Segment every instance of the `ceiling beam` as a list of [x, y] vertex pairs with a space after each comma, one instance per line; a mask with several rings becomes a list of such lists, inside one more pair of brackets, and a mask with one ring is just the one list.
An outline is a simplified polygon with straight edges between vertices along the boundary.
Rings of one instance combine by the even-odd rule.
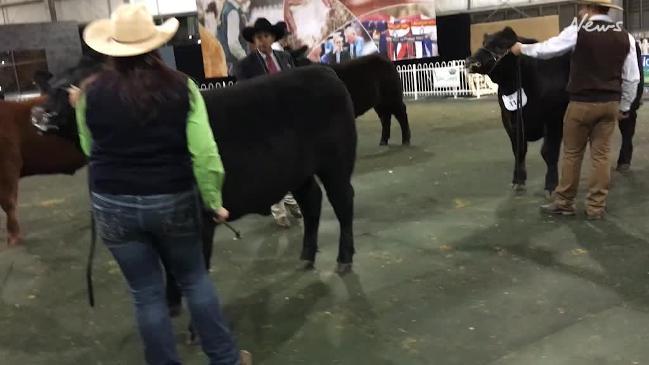
[[34, 4], [39, 3], [43, 3], [43, 0], [28, 0], [24, 1], [6, 2], [7, 3], [0, 2], [0, 9], [24, 5]]

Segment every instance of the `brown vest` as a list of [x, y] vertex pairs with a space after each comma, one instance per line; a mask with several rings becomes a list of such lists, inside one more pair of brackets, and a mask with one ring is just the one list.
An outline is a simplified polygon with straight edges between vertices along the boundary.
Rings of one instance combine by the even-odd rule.
[[591, 102], [600, 102], [619, 101], [621, 97], [622, 69], [630, 49], [629, 34], [613, 23], [605, 21], [594, 21], [585, 23], [579, 32], [576, 45], [572, 55], [570, 78], [567, 89], [570, 94], [570, 99], [574, 101]]

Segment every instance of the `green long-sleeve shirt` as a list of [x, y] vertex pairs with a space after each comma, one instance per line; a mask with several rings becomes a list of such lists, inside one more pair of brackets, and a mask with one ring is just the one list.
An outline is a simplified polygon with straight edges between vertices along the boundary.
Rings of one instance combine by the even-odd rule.
[[[189, 79], [188, 85], [190, 94], [190, 109], [188, 116], [186, 129], [188, 149], [191, 155], [194, 175], [205, 206], [210, 209], [215, 210], [222, 207], [221, 191], [224, 179], [224, 170], [210, 126], [205, 103], [196, 84]], [[86, 123], [86, 100], [85, 95], [81, 95], [76, 105], [76, 117], [81, 147], [86, 156], [90, 156], [92, 147], [92, 138], [91, 133]]]

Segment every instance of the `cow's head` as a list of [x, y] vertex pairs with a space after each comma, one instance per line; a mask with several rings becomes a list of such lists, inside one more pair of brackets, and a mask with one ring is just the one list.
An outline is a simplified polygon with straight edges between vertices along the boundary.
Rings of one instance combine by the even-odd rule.
[[473, 73], [488, 74], [495, 68], [502, 59], [508, 55], [511, 47], [517, 42], [521, 40], [511, 27], [506, 27], [501, 31], [491, 34], [485, 34], [483, 44], [477, 51], [466, 60], [466, 66], [469, 72]]
[[44, 103], [32, 109], [32, 124], [43, 133], [54, 133], [70, 139], [77, 140], [77, 135], [75, 113], [74, 109], [69, 102], [69, 90], [72, 86], [76, 86], [80, 85], [82, 81], [101, 70], [102, 65], [101, 61], [95, 58], [84, 56], [76, 66], [69, 69], [40, 86], [41, 90], [45, 92], [46, 98]]

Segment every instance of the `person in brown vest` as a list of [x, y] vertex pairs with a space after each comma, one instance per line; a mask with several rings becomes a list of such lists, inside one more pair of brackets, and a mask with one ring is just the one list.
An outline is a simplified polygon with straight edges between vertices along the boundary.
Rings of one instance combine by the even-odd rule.
[[640, 78], [634, 38], [622, 28], [621, 22], [614, 23], [608, 14], [611, 9], [623, 10], [610, 0], [580, 1], [579, 18], [557, 36], [540, 43], [525, 45], [517, 43], [510, 49], [513, 54], [543, 59], [549, 59], [572, 51], [570, 78], [567, 88], [570, 100], [564, 119], [562, 171], [559, 184], [555, 191], [553, 203], [540, 207], [544, 213], [570, 216], [575, 214], [576, 209], [575, 200], [578, 190], [582, 162], [587, 143], [590, 143], [593, 170], [590, 177], [586, 211], [588, 219], [598, 220], [604, 217], [610, 181], [610, 163], [609, 158], [611, 137], [619, 120], [626, 119], [636, 94], [636, 88]]

